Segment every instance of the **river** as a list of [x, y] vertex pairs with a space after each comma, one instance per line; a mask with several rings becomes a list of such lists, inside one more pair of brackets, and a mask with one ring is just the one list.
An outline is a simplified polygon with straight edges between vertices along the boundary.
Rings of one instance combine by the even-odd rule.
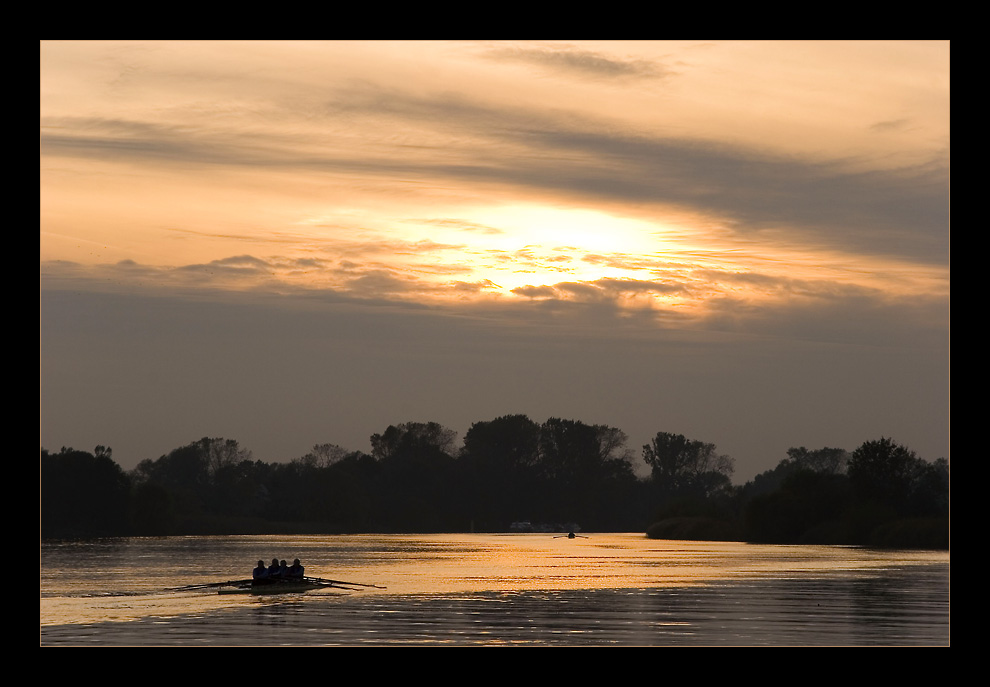
[[[949, 646], [949, 551], [879, 550], [848, 546], [789, 546], [718, 542], [651, 540], [640, 534], [584, 534], [571, 538], [542, 534], [481, 534], [126, 538], [41, 544], [40, 639], [41, 646], [890, 646]], [[276, 596], [219, 595], [213, 587], [179, 591], [175, 588], [247, 578], [258, 560], [268, 560], [300, 558], [308, 576], [358, 583], [346, 591], [330, 589]]]

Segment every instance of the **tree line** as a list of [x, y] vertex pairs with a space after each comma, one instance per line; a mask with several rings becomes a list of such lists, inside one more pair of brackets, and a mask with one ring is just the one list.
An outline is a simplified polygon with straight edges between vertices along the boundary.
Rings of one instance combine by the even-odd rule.
[[472, 424], [459, 446], [455, 432], [435, 422], [398, 423], [370, 437], [371, 452], [351, 451], [334, 444], [317, 444], [305, 455], [282, 464], [259, 461], [235, 440], [205, 437], [125, 471], [113, 461], [111, 448], [98, 445], [92, 453], [65, 447], [56, 453], [41, 449], [41, 533], [43, 538], [188, 534], [428, 532], [506, 532], [518, 520], [548, 529], [581, 528], [586, 531], [640, 531], [657, 538], [716, 539], [782, 543], [837, 543], [948, 548], [949, 470], [945, 458], [929, 463], [887, 437], [867, 442], [855, 450], [791, 448], [777, 466], [741, 486], [732, 485], [733, 459], [718, 452], [715, 445], [660, 431], [640, 452], [651, 474], [637, 477], [627, 436], [617, 428], [552, 417], [540, 424], [523, 415], [508, 415]]

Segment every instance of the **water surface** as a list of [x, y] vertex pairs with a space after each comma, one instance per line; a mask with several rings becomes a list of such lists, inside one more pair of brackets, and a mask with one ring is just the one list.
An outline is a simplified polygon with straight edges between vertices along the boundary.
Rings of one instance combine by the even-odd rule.
[[[41, 544], [41, 645], [316, 645], [320, 646], [455, 645], [587, 646], [770, 645], [949, 645], [949, 553], [926, 551], [885, 551], [839, 546], [769, 546], [738, 543], [651, 540], [640, 534], [591, 534], [571, 539], [544, 534], [459, 535], [266, 536], [138, 538]], [[217, 595], [212, 588], [174, 592], [178, 586], [247, 578], [257, 561], [273, 558], [302, 559], [307, 575], [384, 587], [265, 597]]]

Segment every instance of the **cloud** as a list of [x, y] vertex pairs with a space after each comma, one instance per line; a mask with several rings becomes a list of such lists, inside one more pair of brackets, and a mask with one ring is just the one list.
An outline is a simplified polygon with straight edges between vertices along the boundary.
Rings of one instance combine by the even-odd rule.
[[475, 282], [454, 281], [451, 285], [454, 290], [470, 294], [474, 294], [482, 292], [501, 289], [501, 287], [490, 280], [486, 279]]
[[425, 218], [421, 219], [409, 220], [412, 223], [436, 226], [446, 228], [451, 228], [461, 230], [468, 232], [493, 236], [504, 235], [504, 230], [493, 226], [466, 220], [454, 218]]
[[[841, 161], [815, 161], [780, 156], [761, 150], [711, 142], [574, 129], [551, 128], [524, 133], [532, 148], [546, 153], [532, 164], [507, 171], [503, 168], [492, 173], [510, 177], [514, 184], [542, 187], [607, 202], [629, 202], [668, 205], [720, 218], [739, 233], [747, 234], [769, 229], [782, 230], [820, 245], [831, 245], [878, 255], [897, 255], [946, 264], [948, 256], [949, 174], [947, 158], [893, 170], [859, 171]], [[564, 151], [577, 154], [567, 165], [553, 163]]]
[[672, 73], [667, 67], [653, 60], [633, 58], [620, 59], [603, 53], [569, 46], [547, 47], [516, 47], [490, 49], [485, 53], [490, 58], [501, 61], [514, 61], [556, 72], [603, 80], [628, 79], [664, 79]]
[[870, 130], [878, 132], [891, 132], [904, 130], [910, 127], [912, 123], [909, 118], [900, 118], [896, 119], [881, 121], [870, 125]]
[[243, 139], [237, 140], [231, 133], [204, 127], [177, 125], [167, 125], [146, 121], [82, 117], [42, 117], [41, 150], [44, 157], [77, 157], [107, 160], [138, 161], [147, 163], [193, 165], [248, 164], [252, 157]]
[[[421, 124], [443, 122], [445, 149], [359, 156], [357, 151], [328, 145], [307, 145], [268, 134], [237, 136], [218, 130], [188, 131], [141, 122], [58, 120], [58, 134], [45, 127], [41, 142], [42, 156], [84, 156], [105, 161], [108, 157], [152, 164], [223, 165], [235, 169], [275, 168], [300, 173], [356, 174], [380, 179], [417, 178], [435, 185], [487, 183], [586, 202], [664, 206], [711, 216], [744, 235], [770, 230], [787, 232], [797, 239], [877, 255], [889, 255], [942, 264], [948, 264], [949, 171], [947, 155], [909, 166], [863, 171], [854, 160], [804, 159], [729, 143], [638, 133], [614, 122], [591, 121], [508, 106], [495, 107], [465, 98], [416, 96], [392, 89], [341, 98], [343, 108], [363, 111], [373, 118], [388, 116]], [[463, 223], [461, 228], [489, 232], [494, 229], [479, 223]]]
[[529, 298], [557, 298], [576, 299], [580, 301], [592, 301], [615, 300], [623, 296], [647, 294], [651, 296], [667, 294], [679, 294], [687, 292], [684, 285], [632, 279], [623, 279], [604, 278], [586, 282], [560, 282], [554, 285], [536, 286], [529, 285], [512, 289], [512, 293]]
[[558, 292], [556, 288], [551, 286], [525, 286], [512, 289], [512, 293], [531, 298], [553, 298], [557, 296]]

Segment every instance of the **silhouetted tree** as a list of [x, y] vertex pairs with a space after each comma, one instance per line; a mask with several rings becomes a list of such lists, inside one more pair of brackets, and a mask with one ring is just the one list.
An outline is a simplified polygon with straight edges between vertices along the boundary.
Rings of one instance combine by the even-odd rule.
[[916, 516], [949, 516], [949, 492], [950, 488], [949, 465], [948, 461], [942, 457], [930, 464], [926, 463], [918, 467], [908, 504], [908, 514]]
[[542, 476], [547, 479], [569, 485], [595, 468], [601, 460], [598, 434], [594, 427], [579, 421], [550, 418], [541, 427], [539, 439], [539, 469]]
[[146, 482], [134, 486], [131, 507], [131, 524], [134, 533], [144, 536], [162, 536], [183, 533], [177, 529], [176, 515], [173, 505], [172, 497], [169, 491], [160, 485]]
[[751, 541], [774, 543], [842, 543], [848, 540], [848, 534], [843, 527], [843, 516], [851, 501], [851, 497], [848, 480], [844, 475], [799, 468], [787, 476], [778, 490], [753, 497], [745, 506], [745, 520], [748, 537]]
[[397, 455], [407, 457], [417, 454], [443, 454], [452, 457], [457, 433], [435, 422], [420, 423], [411, 422], [398, 425], [390, 425], [382, 434], [374, 434], [370, 439], [372, 450], [372, 456], [379, 460], [387, 460]]
[[325, 479], [324, 485], [325, 512], [323, 516], [325, 520], [337, 532], [366, 532], [383, 531], [384, 525], [380, 503], [382, 498], [381, 489], [383, 465], [369, 455], [359, 452], [353, 452], [322, 471]]
[[64, 448], [57, 454], [41, 453], [43, 537], [118, 534], [189, 534], [292, 531], [355, 532], [501, 530], [518, 518], [550, 525], [579, 521], [587, 530], [646, 530], [649, 536], [724, 539], [739, 536], [742, 512], [752, 540], [781, 542], [850, 543], [944, 547], [948, 545], [949, 465], [943, 458], [929, 464], [888, 438], [864, 443], [850, 456], [842, 449], [791, 448], [779, 465], [741, 488], [731, 487], [732, 459], [718, 453], [713, 445], [662, 432], [643, 448], [643, 458], [652, 469], [650, 480], [638, 480], [633, 472], [625, 433], [615, 428], [552, 417], [539, 425], [524, 415], [509, 415], [471, 425], [460, 451], [455, 453], [456, 433], [435, 422], [396, 424], [371, 437], [372, 453], [348, 452], [334, 444], [315, 444], [311, 452], [286, 464], [256, 461], [233, 440], [205, 437], [153, 460], [143, 460], [128, 476], [114, 463], [110, 448], [98, 445], [93, 454]]
[[167, 454], [154, 461], [147, 459], [140, 462], [134, 472], [135, 478], [141, 481], [153, 481], [164, 486], [200, 491], [210, 484], [214, 477], [225, 469], [251, 460], [251, 452], [241, 448], [236, 440], [204, 437], [185, 446], [174, 449]]
[[525, 415], [506, 415], [493, 420], [473, 423], [465, 436], [460, 460], [466, 469], [467, 506], [469, 521], [479, 530], [504, 530], [510, 522], [533, 517], [534, 507], [543, 491], [538, 476], [540, 426]]
[[[244, 493], [246, 473], [252, 464], [250, 451], [241, 448], [236, 440], [205, 437], [174, 450], [156, 460], [147, 459], [140, 462], [131, 474], [136, 484], [153, 484], [165, 489], [169, 496], [167, 501], [177, 528], [199, 532], [210, 531], [209, 518], [221, 515], [243, 514], [241, 497]], [[146, 512], [143, 517], [150, 518]]]
[[59, 453], [51, 454], [45, 449], [41, 450], [40, 472], [41, 492], [41, 531], [43, 537], [68, 536], [102, 536], [126, 534], [129, 530], [130, 480], [121, 468], [111, 459], [111, 449], [98, 445], [95, 454], [63, 447]]
[[255, 461], [245, 458], [238, 462], [224, 465], [213, 476], [209, 500], [209, 511], [228, 516], [251, 517], [268, 517], [270, 513], [270, 495], [267, 485], [272, 471], [270, 467], [261, 461]]
[[236, 440], [229, 439], [204, 437], [195, 444], [202, 453], [207, 466], [207, 471], [211, 478], [223, 469], [246, 462], [251, 463], [251, 452], [240, 447]]
[[618, 529], [625, 530], [643, 529], [647, 525], [644, 492], [632, 466], [633, 451], [627, 447], [628, 437], [622, 430], [605, 425], [594, 425], [598, 449], [598, 462], [587, 477], [586, 485], [591, 494], [587, 524], [591, 528], [605, 531]]
[[920, 473], [924, 463], [910, 449], [896, 443], [891, 439], [882, 437], [878, 440], [867, 441], [854, 451], [848, 467], [848, 474], [852, 485], [858, 497], [891, 507], [898, 511], [902, 511], [908, 503], [914, 480]]
[[582, 526], [593, 527], [615, 520], [621, 502], [617, 493], [619, 487], [627, 487], [635, 478], [625, 446], [626, 436], [620, 431], [604, 425], [589, 425], [579, 421], [550, 418], [540, 426], [538, 474], [544, 482], [543, 517], [561, 522], [582, 521]]
[[350, 452], [337, 444], [327, 443], [314, 445], [311, 451], [301, 458], [300, 460], [315, 467], [319, 467], [323, 468], [328, 467], [338, 462], [348, 456]]
[[610, 527], [621, 523], [643, 525], [630, 515], [636, 497], [631, 493], [636, 483], [624, 432], [606, 425], [589, 425], [579, 421], [551, 418], [540, 425], [523, 415], [507, 415], [488, 421], [473, 424], [465, 437], [461, 458], [472, 498], [468, 501], [472, 519], [481, 529], [504, 529], [511, 521], [525, 519], [552, 525], [578, 521], [586, 527]]
[[449, 526], [445, 524], [455, 517], [452, 507], [455, 489], [454, 448], [456, 433], [435, 422], [422, 423], [408, 423], [390, 426], [382, 433], [371, 436], [372, 455], [382, 463], [380, 504], [382, 516], [390, 529], [402, 531], [439, 531]]
[[734, 468], [734, 460], [729, 456], [718, 454], [714, 444], [688, 439], [682, 435], [663, 432], [659, 432], [648, 445], [643, 445], [643, 459], [651, 468], [651, 479], [662, 494], [672, 497], [689, 495], [694, 497], [707, 498], [713, 497], [731, 488], [731, 478]]
[[483, 468], [486, 472], [495, 471], [527, 475], [539, 462], [539, 446], [540, 426], [525, 415], [505, 415], [490, 421], [473, 423], [465, 436], [462, 454], [469, 461]]
[[778, 490], [789, 476], [803, 470], [824, 474], [845, 474], [850, 454], [843, 449], [825, 447], [821, 449], [811, 450], [804, 447], [796, 448], [792, 447], [787, 450], [787, 457], [783, 459], [773, 468], [757, 475], [740, 489], [744, 498], [751, 498]]
[[809, 450], [804, 447], [792, 448], [787, 451], [788, 458], [796, 468], [824, 474], [840, 474], [845, 473], [850, 456], [846, 450], [826, 447], [815, 450]]

